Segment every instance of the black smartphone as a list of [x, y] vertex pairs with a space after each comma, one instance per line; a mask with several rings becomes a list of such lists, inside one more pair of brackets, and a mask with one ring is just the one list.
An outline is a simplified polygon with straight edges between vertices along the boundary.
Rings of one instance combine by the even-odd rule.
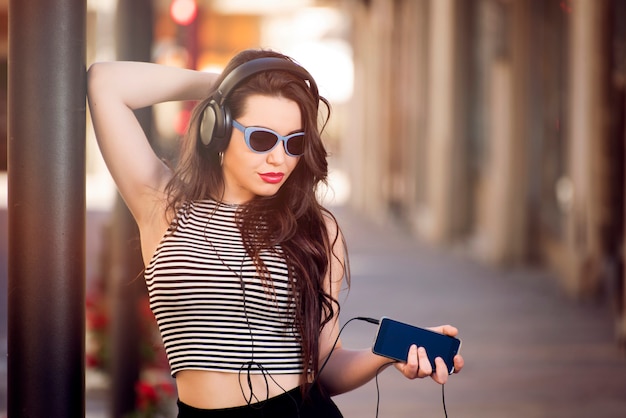
[[425, 348], [433, 370], [435, 370], [435, 357], [441, 357], [444, 361], [451, 375], [454, 371], [454, 365], [453, 358], [460, 351], [461, 343], [459, 339], [421, 328], [384, 317], [380, 321], [378, 330], [372, 351], [376, 354], [403, 362], [407, 360], [408, 352], [412, 344]]

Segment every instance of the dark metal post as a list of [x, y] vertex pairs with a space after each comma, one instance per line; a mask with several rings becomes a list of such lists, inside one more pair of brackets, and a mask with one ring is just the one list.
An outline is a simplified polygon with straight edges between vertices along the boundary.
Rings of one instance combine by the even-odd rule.
[[84, 305], [85, 245], [85, 101], [86, 0], [11, 0], [9, 5], [8, 180], [9, 247], [8, 390], [8, 413], [10, 418], [25, 417], [69, 418], [85, 416], [84, 380], [85, 374], [84, 357], [85, 323]]

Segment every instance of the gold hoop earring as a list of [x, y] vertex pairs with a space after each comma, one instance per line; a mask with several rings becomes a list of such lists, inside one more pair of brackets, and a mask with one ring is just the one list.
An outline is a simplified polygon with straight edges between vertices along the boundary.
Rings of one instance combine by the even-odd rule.
[[223, 166], [224, 152], [222, 151], [223, 152], [219, 152], [218, 154], [220, 165], [221, 166]]

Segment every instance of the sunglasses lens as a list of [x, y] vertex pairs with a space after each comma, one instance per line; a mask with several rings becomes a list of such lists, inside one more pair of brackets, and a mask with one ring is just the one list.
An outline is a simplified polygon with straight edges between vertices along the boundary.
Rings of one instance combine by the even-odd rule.
[[286, 143], [286, 147], [288, 152], [292, 155], [299, 156], [304, 154], [304, 133], [290, 138]]
[[279, 139], [273, 133], [262, 131], [255, 131], [250, 134], [249, 142], [252, 149], [258, 152], [266, 152], [273, 148]]
[[[275, 133], [263, 128], [245, 128], [247, 129], [246, 133], [249, 147], [254, 151], [260, 153], [264, 153], [272, 150], [281, 139]], [[300, 133], [292, 136], [286, 141], [285, 146], [287, 153], [293, 156], [299, 156], [304, 154], [304, 133]]]

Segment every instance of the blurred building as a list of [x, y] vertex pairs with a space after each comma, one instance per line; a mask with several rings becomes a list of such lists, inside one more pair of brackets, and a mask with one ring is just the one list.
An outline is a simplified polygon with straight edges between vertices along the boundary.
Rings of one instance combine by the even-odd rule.
[[463, 249], [489, 263], [501, 266], [538, 263], [554, 271], [567, 292], [582, 299], [594, 299], [613, 306], [620, 340], [626, 341], [626, 322], [624, 274], [624, 162], [625, 158], [626, 2], [621, 0], [347, 0], [343, 3], [352, 16], [355, 82], [349, 125], [340, 144], [351, 183], [351, 203], [381, 221], [400, 220], [419, 238], [438, 245]]
[[[346, 174], [347, 182], [335, 185], [335, 193], [377, 221], [402, 223], [418, 239], [468, 253], [497, 267], [534, 263], [553, 270], [570, 296], [613, 305], [619, 338], [626, 339], [626, 319], [624, 275], [624, 198], [626, 43], [626, 0], [366, 0], [230, 1], [156, 0], [154, 61], [202, 69], [221, 69], [235, 52], [248, 47], [270, 47], [293, 55], [313, 72], [324, 95], [331, 96], [334, 112], [328, 134], [334, 172]], [[158, 134], [167, 150], [186, 111], [179, 103], [157, 107]], [[93, 60], [108, 50], [93, 43]], [[174, 4], [197, 7], [174, 11]], [[90, 4], [109, 4], [113, 1], [91, 0]]]

